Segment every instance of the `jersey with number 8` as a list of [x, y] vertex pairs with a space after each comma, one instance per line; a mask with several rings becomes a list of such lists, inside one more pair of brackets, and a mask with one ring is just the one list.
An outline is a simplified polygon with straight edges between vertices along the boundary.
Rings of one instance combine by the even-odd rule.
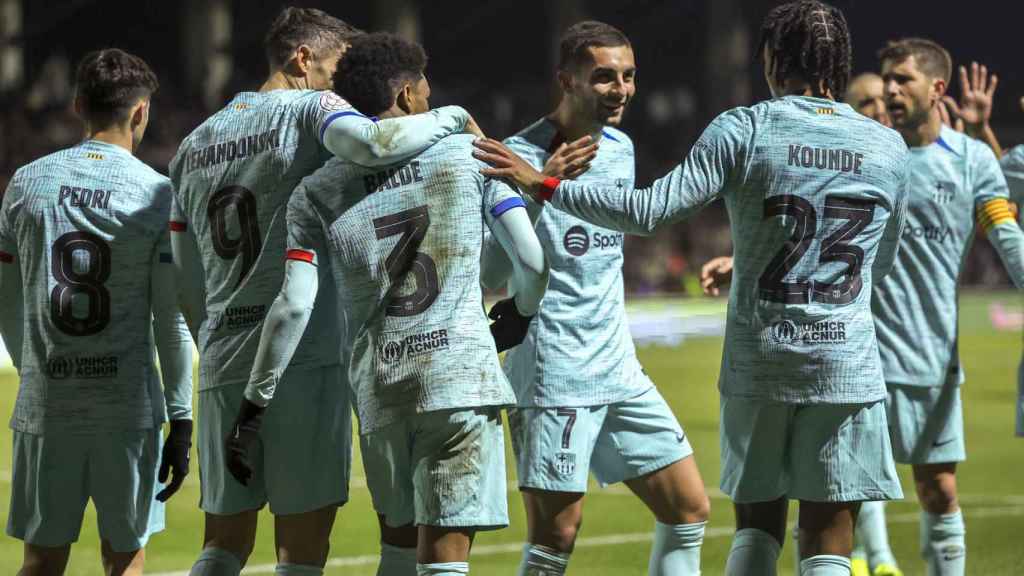
[[164, 420], [163, 396], [153, 360], [150, 307], [151, 275], [154, 264], [171, 257], [166, 221], [173, 198], [169, 181], [120, 147], [91, 140], [40, 159], [18, 170], [6, 192], [0, 217], [0, 251], [18, 255], [23, 273], [26, 333], [17, 402], [10, 422], [13, 429], [34, 434], [152, 428]]

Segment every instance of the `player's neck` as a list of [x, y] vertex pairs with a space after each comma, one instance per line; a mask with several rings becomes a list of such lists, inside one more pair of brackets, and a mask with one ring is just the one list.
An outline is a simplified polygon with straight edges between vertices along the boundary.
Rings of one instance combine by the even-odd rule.
[[575, 113], [567, 103], [567, 101], [564, 97], [558, 107], [551, 113], [547, 117], [557, 128], [560, 134], [569, 142], [576, 140], [587, 135], [595, 136], [601, 133], [603, 126], [594, 122], [589, 118], [585, 118], [580, 115]]
[[290, 75], [281, 70], [278, 70], [273, 72], [259, 89], [260, 93], [276, 90], [286, 90], [309, 89], [308, 79], [304, 77], [298, 77]]
[[130, 153], [134, 153], [133, 146], [133, 138], [130, 130], [123, 128], [111, 128], [93, 131], [89, 130], [86, 137], [87, 139], [101, 142], [121, 147]]
[[937, 113], [931, 113], [927, 121], [910, 128], [897, 128], [908, 147], [921, 147], [928, 146], [940, 138], [942, 123]]

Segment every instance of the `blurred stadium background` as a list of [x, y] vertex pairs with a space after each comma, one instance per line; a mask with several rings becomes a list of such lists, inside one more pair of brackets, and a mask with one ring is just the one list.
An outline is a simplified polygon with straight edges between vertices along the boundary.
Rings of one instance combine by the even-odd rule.
[[[489, 136], [507, 137], [550, 110], [554, 103], [552, 77], [558, 34], [570, 23], [589, 17], [623, 28], [634, 44], [640, 69], [638, 93], [623, 127], [637, 143], [638, 183], [648, 183], [678, 162], [707, 122], [722, 110], [768, 97], [759, 66], [751, 65], [760, 19], [775, 2], [767, 0], [522, 0], [515, 2], [380, 0], [338, 2], [298, 0], [292, 4], [321, 8], [366, 30], [394, 30], [423, 43], [429, 54], [433, 105], [460, 104], [469, 109]], [[142, 56], [154, 67], [162, 83], [140, 156], [162, 173], [182, 138], [235, 92], [257, 88], [267, 71], [261, 43], [264, 30], [284, 2], [255, 0], [0, 0], [0, 187], [22, 164], [77, 141], [82, 131], [70, 108], [75, 61], [88, 50], [116, 45]], [[1010, 282], [986, 240], [978, 239], [966, 264], [961, 348], [969, 378], [965, 391], [969, 460], [961, 481], [968, 521], [971, 574], [1024, 574], [1024, 550], [1018, 544], [1024, 509], [1022, 442], [1011, 439], [1014, 376], [1021, 349], [1021, 297], [1005, 290]], [[633, 333], [641, 345], [641, 358], [689, 432], [708, 486], [718, 485], [717, 393], [715, 389], [724, 325], [724, 301], [700, 298], [696, 275], [705, 260], [731, 251], [726, 212], [719, 202], [693, 220], [652, 238], [630, 237], [626, 244], [626, 280]], [[1021, 6], [993, 0], [921, 3], [847, 0], [832, 2], [845, 10], [854, 38], [855, 72], [876, 70], [875, 51], [891, 38], [910, 35], [929, 36], [949, 48], [957, 64], [978, 60], [1001, 76], [993, 124], [1005, 147], [1024, 142], [1024, 114], [1017, 103], [1024, 89], [1016, 50]], [[646, 563], [650, 519], [639, 503], [612, 488], [590, 494], [584, 538], [570, 574], [639, 574]], [[329, 574], [374, 574], [376, 528], [358, 466], [351, 501], [338, 518]], [[148, 564], [151, 572], [185, 570], [198, 551], [202, 517], [197, 509], [198, 473], [168, 509], [168, 532], [153, 539]], [[516, 494], [510, 494], [514, 517], [511, 529], [480, 537], [473, 571], [478, 574], [511, 574], [523, 536], [522, 510]], [[916, 557], [916, 503], [911, 498], [890, 507], [893, 545], [908, 574], [921, 573]], [[720, 574], [732, 529], [732, 507], [717, 494], [703, 563], [707, 574]], [[94, 516], [89, 515], [68, 574], [95, 574], [99, 565]], [[0, 426], [0, 517], [6, 517], [10, 476], [10, 430]], [[0, 414], [5, 420], [13, 406], [17, 382], [12, 370], [0, 368]], [[20, 559], [20, 542], [0, 536], [0, 572], [9, 573]], [[272, 563], [272, 528], [264, 521], [252, 565]], [[8, 362], [0, 346], [0, 367]]]
[[[489, 135], [503, 139], [552, 109], [554, 94], [552, 79], [558, 35], [568, 24], [584, 18], [601, 19], [622, 28], [634, 43], [639, 67], [639, 90], [623, 127], [637, 143], [637, 183], [648, 183], [676, 164], [711, 118], [728, 107], [750, 103], [768, 96], [760, 68], [751, 64], [761, 18], [775, 2], [764, 0], [527, 0], [512, 2], [381, 0], [352, 2], [296, 0], [295, 4], [319, 7], [366, 30], [394, 30], [422, 42], [431, 58], [428, 73], [433, 89], [432, 105], [459, 104], [469, 109]], [[140, 151], [142, 158], [163, 173], [183, 136], [238, 91], [257, 88], [267, 71], [261, 41], [267, 26], [284, 2], [261, 0], [0, 0], [0, 186], [24, 163], [78, 140], [81, 130], [70, 109], [73, 70], [78, 58], [88, 50], [115, 45], [141, 55], [153, 66], [161, 81], [150, 129]], [[1001, 77], [993, 123], [1004, 144], [1024, 143], [1024, 114], [1017, 105], [1024, 92], [1024, 76], [1016, 74], [1017, 52], [1006, 49], [1019, 33], [1018, 4], [986, 0], [928, 3], [841, 0], [832, 2], [845, 10], [854, 39], [855, 71], [876, 70], [875, 53], [888, 39], [906, 35], [925, 35], [947, 46], [957, 63], [984, 62]], [[631, 238], [626, 247], [626, 288], [632, 294], [660, 292], [693, 294], [696, 284], [689, 280], [707, 258], [731, 251], [725, 209], [719, 202], [694, 220], [652, 238]], [[994, 252], [983, 239], [976, 243], [963, 277], [967, 284], [992, 287], [1009, 285]]]

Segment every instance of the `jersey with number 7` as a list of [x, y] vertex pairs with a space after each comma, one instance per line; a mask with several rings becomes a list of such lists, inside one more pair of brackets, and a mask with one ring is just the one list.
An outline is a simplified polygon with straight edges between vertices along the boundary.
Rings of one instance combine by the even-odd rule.
[[908, 150], [897, 133], [860, 115], [847, 105], [813, 97], [789, 96], [725, 112], [710, 124], [681, 165], [646, 189], [627, 191], [562, 181], [552, 199], [553, 206], [597, 225], [636, 234], [651, 234], [660, 226], [684, 219], [717, 198], [723, 198], [729, 211], [734, 249], [734, 271], [727, 318], [726, 341], [719, 382], [722, 395], [794, 403], [865, 403], [884, 399], [885, 392], [870, 306], [872, 285], [891, 269], [903, 223]]

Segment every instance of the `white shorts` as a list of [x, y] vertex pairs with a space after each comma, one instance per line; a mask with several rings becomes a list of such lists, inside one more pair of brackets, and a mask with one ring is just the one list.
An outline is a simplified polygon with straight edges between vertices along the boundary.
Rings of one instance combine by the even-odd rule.
[[960, 386], [926, 387], [894, 384], [888, 384], [888, 416], [894, 457], [897, 462], [908, 464], [930, 464], [960, 462], [966, 459]]
[[241, 484], [227, 470], [224, 453], [224, 441], [235, 420], [243, 397], [245, 383], [223, 386], [199, 392], [198, 448], [200, 463], [201, 493], [200, 507], [210, 514], [229, 515], [261, 508], [269, 502], [271, 512], [278, 515], [305, 513], [332, 505], [339, 506], [347, 502], [351, 463], [351, 413], [349, 388], [340, 367], [336, 365], [302, 370], [287, 369], [278, 385], [274, 398], [266, 410], [258, 442], [251, 451], [249, 458], [255, 472], [246, 487]]
[[43, 547], [61, 547], [77, 541], [88, 499], [92, 499], [96, 509], [99, 535], [117, 552], [130, 552], [144, 547], [150, 535], [164, 529], [164, 504], [155, 500], [161, 444], [161, 427], [149, 429], [100, 432], [89, 434], [50, 434], [38, 435], [14, 431], [11, 497], [7, 534], [30, 544]]
[[383, 516], [388, 526], [397, 527], [411, 524], [430, 526], [475, 528], [479, 530], [498, 529], [508, 525], [504, 438], [500, 407], [446, 410], [417, 414], [396, 423], [360, 436], [361, 453], [375, 510]]
[[656, 388], [652, 387], [636, 397], [612, 404], [574, 408], [517, 408], [509, 411], [510, 426], [517, 463], [519, 487], [561, 492], [586, 492], [589, 470], [603, 486], [640, 477], [668, 466], [691, 455], [693, 450], [675, 415]]
[[720, 409], [721, 489], [736, 503], [768, 502], [782, 497], [815, 502], [845, 502], [900, 499], [903, 495], [893, 460], [884, 402], [847, 405], [796, 405], [722, 396]]

